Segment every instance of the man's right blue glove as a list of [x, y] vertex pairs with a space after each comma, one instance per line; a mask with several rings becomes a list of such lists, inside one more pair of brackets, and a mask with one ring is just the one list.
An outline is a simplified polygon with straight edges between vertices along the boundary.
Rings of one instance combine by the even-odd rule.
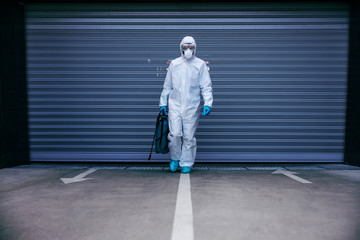
[[210, 114], [211, 110], [211, 107], [207, 106], [204, 106], [203, 112], [202, 116], [206, 116]]
[[160, 106], [160, 113], [163, 109], [164, 110], [164, 114], [167, 115], [167, 107], [166, 106], [162, 106], [161, 108]]

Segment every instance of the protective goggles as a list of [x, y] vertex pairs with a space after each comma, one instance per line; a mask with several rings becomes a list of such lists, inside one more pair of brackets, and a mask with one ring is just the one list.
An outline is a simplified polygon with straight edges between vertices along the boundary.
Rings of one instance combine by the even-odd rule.
[[194, 50], [195, 49], [195, 45], [191, 44], [185, 44], [181, 46], [182, 50], [186, 50], [189, 49]]

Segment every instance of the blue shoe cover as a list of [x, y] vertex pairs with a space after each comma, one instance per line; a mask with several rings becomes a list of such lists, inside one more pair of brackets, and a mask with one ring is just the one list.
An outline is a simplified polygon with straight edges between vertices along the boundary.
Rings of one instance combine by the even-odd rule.
[[171, 172], [176, 172], [178, 168], [179, 164], [179, 161], [173, 160], [170, 161], [170, 166], [169, 164]]
[[186, 166], [185, 166], [181, 168], [181, 173], [190, 173], [191, 172], [191, 168]]

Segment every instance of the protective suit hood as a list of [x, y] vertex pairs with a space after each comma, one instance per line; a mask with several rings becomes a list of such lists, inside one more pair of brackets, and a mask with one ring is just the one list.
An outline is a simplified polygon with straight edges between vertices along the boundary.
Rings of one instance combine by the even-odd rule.
[[193, 57], [195, 56], [196, 52], [196, 43], [194, 38], [190, 36], [187, 36], [183, 38], [180, 44], [180, 48], [181, 56], [184, 57], [183, 50], [182, 51], [182, 46], [186, 44], [193, 45], [195, 46]]

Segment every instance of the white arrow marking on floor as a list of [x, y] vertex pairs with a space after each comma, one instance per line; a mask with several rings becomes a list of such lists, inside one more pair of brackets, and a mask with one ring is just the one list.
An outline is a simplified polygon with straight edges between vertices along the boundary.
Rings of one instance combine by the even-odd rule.
[[311, 182], [299, 177], [294, 175], [294, 174], [298, 174], [299, 173], [284, 170], [278, 169], [276, 171], [271, 174], [282, 174], [295, 180], [302, 183], [307, 184], [311, 183]]
[[62, 181], [66, 184], [78, 182], [88, 180], [93, 178], [83, 178], [86, 176], [98, 170], [93, 168], [87, 171], [76, 176], [72, 178], [61, 178]]
[[191, 197], [190, 174], [180, 174], [180, 179], [177, 197], [173, 226], [172, 233], [172, 240], [194, 240], [193, 223], [193, 217]]

